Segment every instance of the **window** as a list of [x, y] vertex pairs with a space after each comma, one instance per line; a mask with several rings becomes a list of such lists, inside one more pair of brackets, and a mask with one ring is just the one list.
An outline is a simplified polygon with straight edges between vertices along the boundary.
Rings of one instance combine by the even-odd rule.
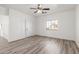
[[47, 21], [47, 28], [45, 29], [50, 30], [58, 30], [58, 20], [53, 20], [51, 21]]

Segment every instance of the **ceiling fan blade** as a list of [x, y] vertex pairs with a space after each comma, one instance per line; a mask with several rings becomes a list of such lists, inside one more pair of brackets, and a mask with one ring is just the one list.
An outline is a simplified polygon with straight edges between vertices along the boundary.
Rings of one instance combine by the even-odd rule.
[[50, 10], [50, 8], [43, 8], [43, 10]]
[[36, 8], [29, 8], [32, 9], [38, 9]]

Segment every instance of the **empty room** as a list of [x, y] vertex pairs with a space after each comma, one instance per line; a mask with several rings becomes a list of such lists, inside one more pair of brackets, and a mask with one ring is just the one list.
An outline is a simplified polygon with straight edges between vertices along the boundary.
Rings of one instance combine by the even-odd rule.
[[0, 4], [0, 54], [79, 54], [79, 5], [77, 4]]

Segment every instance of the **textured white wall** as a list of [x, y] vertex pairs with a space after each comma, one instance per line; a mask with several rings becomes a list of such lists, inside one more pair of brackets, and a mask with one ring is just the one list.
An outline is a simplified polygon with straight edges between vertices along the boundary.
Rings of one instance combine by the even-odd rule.
[[8, 41], [12, 41], [20, 39], [33, 35], [33, 23], [34, 17], [29, 15], [26, 15], [26, 14], [16, 10], [10, 9], [9, 10], [9, 19], [10, 25], [9, 29], [10, 33], [9, 36], [10, 34], [10, 40]]
[[[54, 37], [59, 38], [73, 40], [75, 40], [75, 9], [67, 11], [65, 11], [57, 13], [51, 15], [43, 16], [38, 17], [37, 21], [38, 23], [36, 24], [39, 24], [35, 26], [37, 26], [37, 33], [36, 34], [44, 36]], [[58, 31], [52, 31], [46, 30], [46, 21], [48, 20], [58, 20], [59, 22], [59, 27]]]

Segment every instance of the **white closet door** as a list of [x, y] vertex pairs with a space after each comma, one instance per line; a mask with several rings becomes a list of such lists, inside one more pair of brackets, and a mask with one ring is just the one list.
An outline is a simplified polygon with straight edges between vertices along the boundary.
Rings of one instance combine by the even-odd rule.
[[25, 29], [26, 37], [33, 36], [34, 34], [34, 16], [28, 15], [26, 15], [26, 20], [25, 25], [26, 23]]
[[25, 14], [15, 10], [11, 9], [9, 11], [10, 21], [9, 19], [10, 23], [10, 40], [8, 41], [12, 41], [20, 39], [25, 38]]
[[33, 24], [34, 20], [34, 16], [28, 15], [26, 15], [26, 14], [19, 11], [13, 10], [14, 9], [9, 9], [9, 24], [10, 24], [9, 28], [10, 36], [10, 40], [8, 41], [14, 41], [20, 39], [22, 39], [26, 37], [32, 36], [34, 33], [33, 34], [34, 30], [33, 27], [34, 29], [34, 22]]

